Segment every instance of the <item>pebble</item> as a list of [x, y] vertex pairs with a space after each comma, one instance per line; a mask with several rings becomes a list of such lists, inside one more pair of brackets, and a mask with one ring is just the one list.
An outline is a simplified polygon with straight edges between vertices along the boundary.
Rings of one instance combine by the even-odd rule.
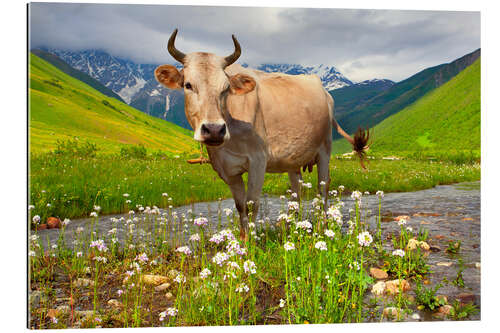
[[452, 306], [447, 304], [448, 305], [444, 305], [438, 308], [438, 312], [437, 315], [445, 316], [449, 315], [451, 311], [453, 308]]
[[143, 275], [142, 278], [143, 283], [147, 285], [158, 285], [166, 283], [169, 279], [168, 277], [159, 275]]
[[384, 281], [380, 281], [373, 285], [371, 292], [375, 295], [378, 296], [382, 295], [385, 291], [386, 287], [386, 283]]
[[165, 298], [166, 296], [167, 300], [171, 300], [173, 298], [173, 294], [171, 292], [167, 292], [169, 293], [166, 293]]
[[169, 288], [170, 287], [170, 283], [166, 282], [160, 285], [155, 287], [155, 291], [159, 291], [160, 292], [165, 290]]
[[75, 281], [74, 286], [77, 287], [90, 287], [94, 286], [94, 281], [93, 281], [89, 279], [83, 278], [79, 278]]
[[453, 263], [451, 262], [439, 262], [435, 265], [440, 266], [450, 267]]
[[376, 279], [384, 279], [388, 278], [388, 276], [387, 272], [382, 270], [378, 268], [373, 267], [371, 268], [370, 269], [370, 275]]

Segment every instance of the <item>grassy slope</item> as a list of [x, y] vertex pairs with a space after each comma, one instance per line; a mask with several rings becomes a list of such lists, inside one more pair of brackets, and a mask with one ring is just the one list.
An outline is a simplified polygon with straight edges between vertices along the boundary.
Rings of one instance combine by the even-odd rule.
[[[385, 151], [390, 152], [424, 150], [480, 150], [480, 59], [479, 59], [447, 83], [425, 95], [416, 102], [394, 115], [393, 115], [374, 127], [373, 132], [374, 143], [372, 147], [373, 151]], [[350, 147], [345, 140], [336, 140], [334, 144], [334, 152], [343, 152], [350, 151]]]
[[122, 144], [143, 144], [146, 148], [162, 150], [173, 153], [189, 152], [196, 148], [191, 132], [168, 122], [147, 115], [121, 102], [106, 96], [78, 80], [62, 72], [54, 66], [30, 53], [30, 87], [29, 91], [30, 105], [30, 151], [36, 153], [52, 150], [56, 145], [57, 139], [69, 139], [74, 137], [95, 142], [103, 152], [118, 152]]

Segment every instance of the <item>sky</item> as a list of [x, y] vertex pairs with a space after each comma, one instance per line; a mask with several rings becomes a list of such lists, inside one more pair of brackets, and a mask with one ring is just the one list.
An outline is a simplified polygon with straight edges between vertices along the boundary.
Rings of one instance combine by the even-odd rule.
[[101, 49], [115, 56], [141, 63], [162, 64], [175, 62], [166, 50], [167, 40], [174, 29], [179, 28], [176, 47], [184, 53], [203, 51], [225, 56], [233, 52], [231, 34], [235, 34], [242, 47], [242, 54], [238, 62], [253, 65], [264, 63], [288, 63], [306, 65], [326, 64], [334, 66], [349, 79], [355, 82], [376, 78], [400, 81], [428, 67], [452, 61], [481, 47], [480, 38], [480, 12], [461, 11], [429, 11], [309, 8], [231, 7], [197, 6], [41, 3], [32, 3], [30, 9], [30, 48], [45, 47], [69, 50]]

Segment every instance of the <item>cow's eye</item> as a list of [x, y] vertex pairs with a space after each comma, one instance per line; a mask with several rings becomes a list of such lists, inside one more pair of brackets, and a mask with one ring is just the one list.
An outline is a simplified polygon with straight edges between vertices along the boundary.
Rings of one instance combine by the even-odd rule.
[[186, 83], [184, 84], [186, 85], [184, 85], [186, 89], [192, 90], [192, 85], [188, 82]]

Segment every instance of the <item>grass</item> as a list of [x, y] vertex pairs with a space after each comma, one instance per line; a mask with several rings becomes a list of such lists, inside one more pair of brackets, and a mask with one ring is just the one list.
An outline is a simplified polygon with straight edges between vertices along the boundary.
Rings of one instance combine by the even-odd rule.
[[66, 74], [50, 64], [30, 53], [29, 80], [29, 111], [30, 126], [29, 133], [30, 151], [36, 154], [50, 151], [56, 148], [58, 140], [64, 141], [76, 138], [82, 141], [90, 141], [98, 145], [103, 152], [114, 153], [119, 152], [124, 145], [142, 145], [150, 149], [158, 149], [173, 155], [197, 150], [197, 146], [192, 138], [192, 132], [160, 119], [152, 117], [117, 100], [104, 95], [93, 88]]
[[[126, 228], [113, 229], [104, 234], [99, 232], [99, 215], [94, 211], [90, 230], [76, 230], [75, 241], [65, 241], [63, 228], [57, 243], [47, 244], [35, 233], [30, 238], [30, 286], [42, 294], [40, 303], [30, 307], [30, 326], [34, 328], [171, 326], [330, 323], [360, 322], [378, 320], [379, 316], [364, 298], [374, 280], [368, 274], [368, 268], [386, 261], [391, 279], [406, 280], [420, 279], [419, 275], [425, 270], [425, 255], [420, 251], [400, 251], [416, 234], [402, 227], [399, 235], [392, 235], [394, 245], [386, 244], [387, 238], [378, 227], [371, 230], [363, 219], [362, 196], [361, 192], [352, 192], [357, 201], [356, 208], [349, 213], [349, 221], [343, 221], [342, 189], [325, 212], [320, 199], [309, 203], [294, 201], [293, 196], [282, 200], [282, 215], [276, 220], [250, 221], [251, 237], [247, 242], [238, 241], [238, 222], [233, 211], [219, 212], [219, 220], [226, 221], [225, 229], [210, 233], [206, 218], [192, 215], [179, 217], [170, 209], [164, 211], [140, 207], [126, 218], [113, 220], [116, 225], [123, 224]], [[399, 291], [392, 296], [381, 296], [373, 301], [394, 305], [408, 313], [415, 310], [403, 290], [401, 281]], [[70, 307], [55, 309], [59, 302], [54, 295], [56, 288], [69, 298]], [[169, 281], [161, 292], [153, 287]], [[118, 232], [123, 233], [124, 243], [118, 243]], [[304, 186], [303, 194], [309, 190]], [[381, 206], [383, 195], [379, 195]]]
[[[105, 154], [93, 151], [91, 142], [87, 146], [73, 142], [61, 142], [56, 152], [32, 155], [30, 163], [30, 204], [35, 206], [34, 213], [44, 221], [49, 217], [74, 218], [86, 216], [95, 204], [100, 206], [103, 214], [126, 212], [137, 204], [164, 207], [168, 205], [178, 206], [203, 201], [208, 201], [232, 197], [229, 188], [218, 176], [210, 165], [191, 165], [185, 162], [189, 155], [182, 154], [174, 157], [144, 148], [131, 146], [127, 149], [122, 149], [121, 154]], [[367, 172], [361, 169], [357, 160], [351, 160], [332, 158], [330, 172], [333, 186], [344, 185], [348, 191], [358, 190], [374, 192], [380, 190], [387, 192], [413, 191], [432, 187], [436, 185], [476, 180], [480, 179], [480, 166], [476, 163], [457, 164], [452, 162], [438, 162], [418, 159], [388, 160], [377, 158], [369, 162]], [[263, 193], [278, 195], [285, 192], [290, 186], [287, 174], [267, 174], [263, 188]], [[317, 180], [316, 169], [314, 173], [304, 173], [304, 181], [309, 182], [316, 188]], [[167, 204], [161, 200], [162, 193], [167, 193], [174, 199]]]

